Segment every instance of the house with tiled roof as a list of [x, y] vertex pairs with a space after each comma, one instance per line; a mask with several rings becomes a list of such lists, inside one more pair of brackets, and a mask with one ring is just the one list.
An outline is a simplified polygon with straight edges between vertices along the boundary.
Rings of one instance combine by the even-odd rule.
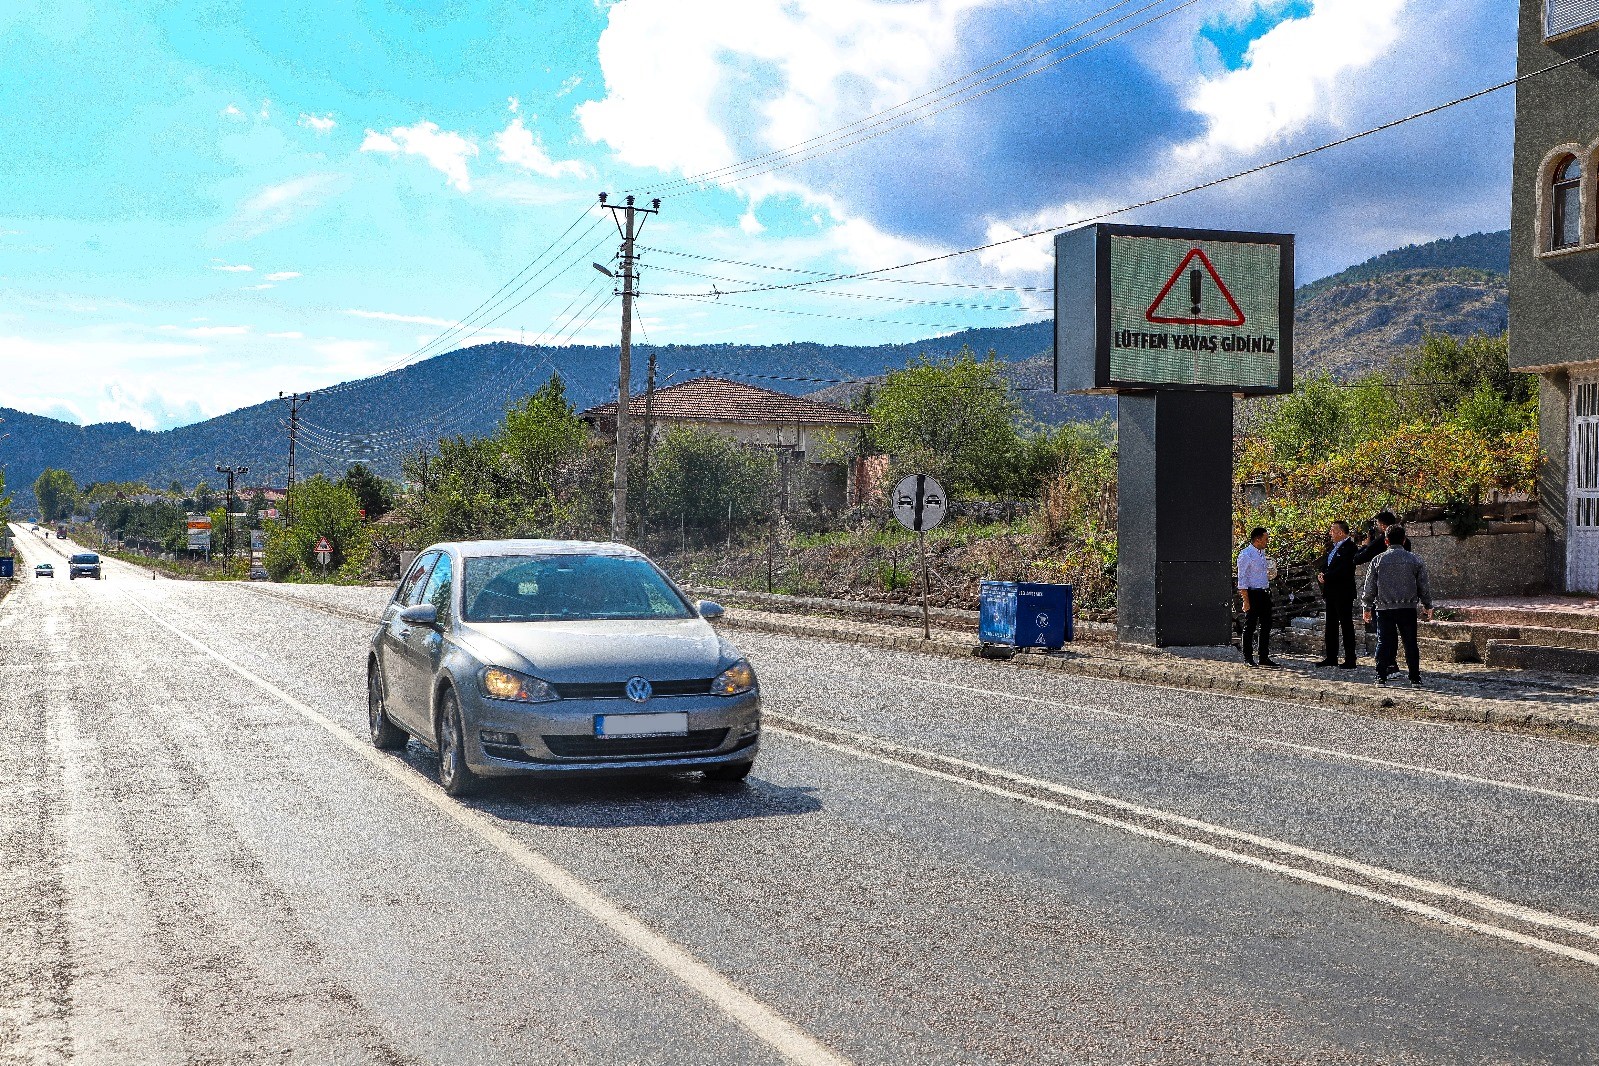
[[[715, 377], [701, 377], [654, 391], [650, 407], [656, 435], [673, 426], [685, 425], [731, 437], [747, 445], [774, 448], [789, 483], [788, 469], [800, 463], [808, 486], [824, 485], [821, 495], [826, 504], [836, 506], [859, 498], [855, 465], [840, 464], [836, 452], [824, 446], [829, 439], [854, 444], [871, 421], [868, 416], [844, 407]], [[612, 402], [585, 410], [580, 417], [605, 435], [614, 435], [617, 404]], [[643, 426], [647, 401], [641, 393], [630, 398], [629, 417], [634, 426]]]

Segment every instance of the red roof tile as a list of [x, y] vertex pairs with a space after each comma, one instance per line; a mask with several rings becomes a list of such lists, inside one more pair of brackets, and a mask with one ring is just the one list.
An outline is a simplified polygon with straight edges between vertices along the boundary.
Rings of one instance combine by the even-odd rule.
[[[714, 377], [703, 377], [658, 390], [654, 394], [653, 415], [656, 420], [674, 421], [851, 426], [868, 425], [869, 416], [839, 406]], [[615, 420], [616, 403], [612, 402], [585, 410], [581, 417], [591, 422], [609, 423]], [[630, 398], [630, 417], [642, 419], [646, 402], [641, 394]]]

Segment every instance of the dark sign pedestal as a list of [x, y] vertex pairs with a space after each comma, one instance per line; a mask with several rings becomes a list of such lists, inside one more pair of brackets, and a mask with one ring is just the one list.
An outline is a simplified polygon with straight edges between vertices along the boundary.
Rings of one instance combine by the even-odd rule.
[[1118, 470], [1118, 638], [1126, 642], [1157, 646], [1216, 646], [1228, 644], [1232, 637], [1231, 605], [1233, 597], [1232, 460], [1233, 396], [1225, 393], [1164, 391], [1118, 396], [1119, 463]]

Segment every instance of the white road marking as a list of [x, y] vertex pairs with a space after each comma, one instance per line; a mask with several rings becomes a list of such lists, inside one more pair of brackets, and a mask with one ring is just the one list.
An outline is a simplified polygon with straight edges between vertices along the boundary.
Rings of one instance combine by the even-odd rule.
[[1060, 708], [1107, 718], [1209, 734], [1254, 744], [1269, 746], [1439, 777], [1471, 784], [1488, 786], [1529, 793], [1570, 802], [1599, 805], [1599, 797], [1568, 792], [1365, 755], [1327, 747], [1262, 737], [1253, 734], [1156, 717], [1116, 711], [1042, 697], [1026, 696], [1006, 691], [896, 674], [887, 676], [924, 685]]
[[850, 1062], [735, 985], [685, 949], [581, 882], [573, 874], [508, 833], [489, 817], [454, 800], [392, 756], [384, 755], [331, 719], [200, 640], [164, 621], [130, 594], [123, 595], [155, 623], [288, 706], [309, 721], [323, 728], [351, 751], [534, 876], [556, 894], [593, 917], [618, 937], [711, 1003], [790, 1062], [806, 1066], [850, 1066]]
[[[1073, 816], [1099, 824], [1307, 882], [1595, 966], [1599, 966], [1599, 954], [1456, 915], [1427, 904], [1387, 894], [1311, 871], [1131, 822], [895, 757], [896, 752], [1084, 802], [1108, 807], [1146, 819], [1252, 845], [1261, 849], [1348, 871], [1370, 879], [1460, 903], [1501, 916], [1599, 941], [1599, 926], [1312, 849], [972, 762], [797, 720], [786, 726], [783, 716], [767, 714], [766, 727], [836, 751]], [[850, 739], [847, 744], [829, 740], [808, 731], [813, 728]]]

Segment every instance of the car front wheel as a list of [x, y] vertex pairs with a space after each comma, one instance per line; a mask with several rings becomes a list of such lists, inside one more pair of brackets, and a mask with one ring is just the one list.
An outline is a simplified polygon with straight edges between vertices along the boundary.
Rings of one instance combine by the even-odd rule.
[[439, 779], [444, 791], [451, 796], [463, 796], [471, 793], [480, 784], [480, 779], [466, 764], [464, 734], [458, 700], [453, 690], [447, 687], [440, 693], [439, 730]]
[[369, 723], [371, 739], [375, 747], [384, 750], [398, 750], [407, 746], [408, 734], [388, 718], [382, 689], [382, 682], [375, 663], [369, 667]]

